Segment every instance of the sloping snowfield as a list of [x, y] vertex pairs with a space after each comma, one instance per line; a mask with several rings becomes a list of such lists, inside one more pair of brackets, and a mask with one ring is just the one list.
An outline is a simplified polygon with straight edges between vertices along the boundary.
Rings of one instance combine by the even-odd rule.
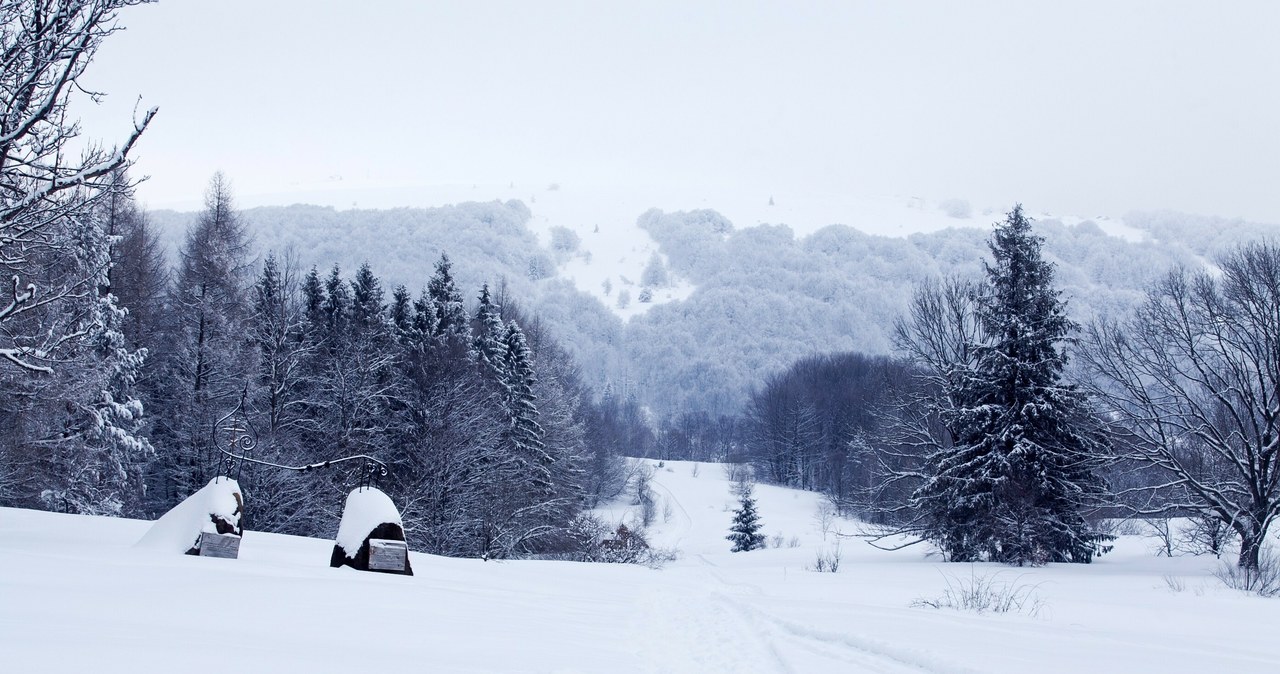
[[[760, 485], [755, 489], [767, 533], [780, 535], [781, 547], [733, 555], [725, 538], [735, 501], [720, 465], [670, 462], [654, 468], [653, 489], [658, 498], [652, 543], [680, 549], [679, 558], [659, 570], [630, 565], [460, 560], [413, 554], [414, 578], [328, 568], [333, 541], [246, 532], [238, 560], [196, 558], [133, 547], [150, 523], [0, 509], [0, 672], [322, 672], [391, 671], [474, 672], [1230, 672], [1280, 672], [1280, 599], [1264, 599], [1225, 589], [1211, 574], [1220, 562], [1212, 557], [1155, 557], [1150, 539], [1122, 536], [1114, 551], [1090, 565], [1055, 565], [1032, 569], [939, 563], [921, 545], [891, 553], [836, 534], [855, 530], [851, 522], [818, 518], [820, 499], [814, 494]], [[1023, 613], [985, 614], [911, 606], [918, 599], [932, 600], [974, 578], [1018, 586], [1030, 601]], [[809, 571], [819, 552], [831, 554], [839, 542], [839, 573]], [[601, 512], [605, 517], [635, 517], [623, 503]]]

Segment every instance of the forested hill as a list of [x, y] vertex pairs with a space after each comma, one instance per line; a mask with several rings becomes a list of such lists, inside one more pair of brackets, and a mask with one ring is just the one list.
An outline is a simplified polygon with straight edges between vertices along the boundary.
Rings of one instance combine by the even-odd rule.
[[[918, 281], [945, 274], [978, 275], [991, 224], [977, 217], [957, 222], [965, 226], [903, 236], [872, 235], [838, 223], [800, 236], [785, 225], [737, 226], [713, 210], [641, 213], [628, 237], [646, 242], [619, 250], [615, 231], [600, 233], [598, 223], [583, 221], [545, 222], [519, 200], [415, 209], [343, 210], [303, 205], [255, 208], [242, 212], [259, 251], [295, 249], [304, 265], [337, 263], [351, 271], [367, 260], [388, 283], [420, 288], [442, 250], [455, 260], [460, 286], [473, 295], [484, 282], [506, 281], [512, 296], [523, 300], [571, 350], [595, 385], [634, 395], [660, 413], [699, 410], [714, 414], [735, 412], [753, 386], [804, 355], [841, 350], [889, 353], [891, 328]], [[1041, 216], [1034, 224], [1075, 319], [1126, 308], [1140, 297], [1146, 281], [1176, 265], [1200, 265], [1236, 242], [1275, 235], [1276, 226], [1171, 213], [1137, 213], [1125, 217], [1127, 236], [1110, 235], [1094, 221]], [[195, 214], [160, 211], [150, 215], [173, 249]], [[642, 266], [642, 274], [623, 270]]]

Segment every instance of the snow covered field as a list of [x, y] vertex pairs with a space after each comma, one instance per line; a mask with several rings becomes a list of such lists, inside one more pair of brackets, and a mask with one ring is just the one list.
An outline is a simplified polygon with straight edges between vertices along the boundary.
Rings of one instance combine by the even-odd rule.
[[[658, 514], [650, 538], [655, 545], [678, 547], [680, 558], [658, 571], [640, 566], [527, 561], [487, 562], [412, 554], [413, 578], [328, 568], [333, 541], [246, 532], [238, 560], [198, 558], [133, 547], [150, 523], [0, 508], [0, 661], [9, 672], [344, 672], [363, 671], [520, 672], [1280, 672], [1280, 599], [1263, 599], [1226, 589], [1211, 575], [1220, 562], [1210, 557], [1155, 557], [1149, 539], [1128, 535], [1094, 564], [1021, 569], [995, 565], [949, 565], [928, 557], [923, 546], [885, 553], [852, 538], [841, 541], [839, 573], [809, 571], [819, 551], [831, 553], [849, 522], [831, 522], [824, 537], [817, 495], [767, 486], [755, 488], [766, 533], [781, 535], [782, 547], [732, 555], [725, 537], [736, 501], [719, 465], [669, 462], [653, 472]], [[1017, 584], [1040, 605], [1034, 615], [972, 613], [912, 606], [974, 576]], [[621, 503], [605, 516], [630, 517]]]

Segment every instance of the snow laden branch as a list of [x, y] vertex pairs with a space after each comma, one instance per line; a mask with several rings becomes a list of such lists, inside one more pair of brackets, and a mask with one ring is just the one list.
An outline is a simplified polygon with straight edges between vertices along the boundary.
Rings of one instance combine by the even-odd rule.
[[[120, 184], [117, 173], [129, 165], [129, 153], [157, 113], [154, 107], [135, 117], [125, 141], [110, 149], [80, 140], [80, 126], [71, 113], [72, 101], [79, 96], [98, 102], [104, 94], [85, 89], [79, 82], [103, 41], [121, 28], [116, 20], [120, 9], [145, 2], [142, 0], [13, 0], [0, 2], [0, 51], [3, 55], [3, 69], [0, 73], [0, 270], [18, 277], [10, 304], [0, 314], [0, 358], [24, 371], [46, 373], [52, 369], [35, 361], [48, 360], [56, 348], [81, 338], [89, 331], [76, 323], [32, 316], [38, 308], [90, 296], [106, 273], [109, 261], [67, 265], [61, 262], [74, 256], [97, 220], [100, 203], [129, 186]], [[78, 161], [67, 158], [79, 152]]]
[[[23, 310], [35, 296], [36, 289], [34, 284], [29, 284], [20, 290], [20, 278], [15, 274], [12, 278], [12, 299], [4, 309], [0, 309], [0, 323]], [[27, 350], [20, 347], [0, 347], [0, 357], [22, 369], [33, 372], [48, 373], [52, 371], [49, 367], [33, 364], [29, 358], [30, 354]]]

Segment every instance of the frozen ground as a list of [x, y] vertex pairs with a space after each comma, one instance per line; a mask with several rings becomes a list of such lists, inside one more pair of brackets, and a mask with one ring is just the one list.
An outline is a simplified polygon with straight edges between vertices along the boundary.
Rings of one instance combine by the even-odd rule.
[[[1210, 575], [1218, 561], [1207, 557], [1155, 558], [1148, 539], [1122, 536], [1113, 552], [1091, 565], [1053, 565], [1037, 569], [939, 564], [919, 546], [886, 553], [849, 538], [840, 543], [841, 567], [836, 574], [807, 571], [819, 551], [831, 552], [848, 522], [831, 522], [824, 537], [816, 495], [761, 485], [756, 492], [767, 533], [781, 535], [782, 547], [732, 555], [725, 539], [734, 500], [721, 467], [670, 462], [653, 473], [657, 517], [651, 537], [655, 545], [679, 547], [680, 559], [657, 571], [640, 566], [538, 562], [484, 562], [413, 554], [414, 578], [328, 568], [333, 542], [246, 532], [238, 560], [196, 558], [133, 547], [150, 523], [0, 509], [0, 659], [6, 672], [339, 672], [366, 671], [509, 672], [1227, 672], [1280, 672], [1280, 603], [1225, 589]], [[1041, 603], [1037, 615], [968, 613], [910, 606], [915, 599], [939, 597], [946, 585], [967, 580], [972, 574], [1021, 585]], [[634, 517], [622, 503], [601, 513], [607, 517]]]

